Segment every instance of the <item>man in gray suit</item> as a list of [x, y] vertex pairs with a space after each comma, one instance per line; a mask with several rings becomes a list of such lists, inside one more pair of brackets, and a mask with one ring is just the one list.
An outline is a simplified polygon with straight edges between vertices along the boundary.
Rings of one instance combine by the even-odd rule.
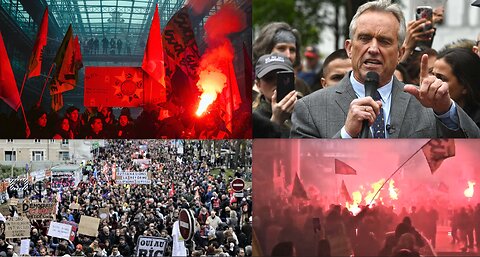
[[[404, 85], [393, 76], [396, 67], [405, 50], [402, 46], [406, 32], [405, 20], [401, 10], [397, 4], [391, 4], [389, 0], [371, 1], [359, 7], [350, 24], [350, 39], [346, 40], [345, 48], [352, 61], [353, 71], [349, 72], [336, 86], [317, 91], [297, 101], [292, 117], [292, 127], [290, 137], [295, 138], [358, 138], [361, 134], [364, 121], [368, 122], [369, 130], [366, 134], [370, 137], [379, 138], [405, 138], [480, 137], [480, 130], [468, 116], [450, 97], [447, 83], [428, 74], [428, 54], [421, 57], [420, 88], [410, 85]], [[365, 86], [366, 74], [373, 71], [379, 75], [378, 88], [374, 92], [372, 97], [365, 97]]]

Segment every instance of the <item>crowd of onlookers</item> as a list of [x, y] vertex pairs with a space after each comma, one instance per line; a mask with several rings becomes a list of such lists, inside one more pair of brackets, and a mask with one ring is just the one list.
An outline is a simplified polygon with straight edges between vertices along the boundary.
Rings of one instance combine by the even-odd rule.
[[[195, 220], [194, 237], [189, 241], [182, 241], [188, 255], [199, 256], [213, 255], [226, 256], [252, 256], [252, 209], [251, 186], [251, 163], [251, 141], [218, 141], [132, 140], [109, 140], [82, 169], [81, 182], [75, 186], [52, 190], [47, 178], [45, 182], [45, 190], [39, 192], [44, 203], [60, 199], [54, 221], [79, 223], [82, 215], [99, 217], [100, 209], [107, 208], [109, 214], [101, 219], [97, 237], [79, 234], [71, 241], [47, 236], [50, 220], [31, 220], [30, 256], [132, 256], [136, 254], [137, 239], [142, 235], [167, 238], [166, 256], [172, 256], [174, 241], [179, 239], [172, 235], [173, 226], [178, 219], [181, 209], [187, 209], [193, 213]], [[146, 172], [151, 174], [151, 184], [126, 184], [118, 183], [116, 175], [122, 172]], [[17, 239], [5, 239], [3, 235], [0, 239], [0, 256], [3, 250], [10, 257], [13, 251], [17, 252], [21, 241]], [[236, 177], [245, 179], [247, 185], [243, 191], [243, 197], [236, 197], [229, 183]], [[78, 204], [79, 208], [71, 208], [72, 203]], [[18, 215], [12, 209], [11, 215]], [[222, 152], [236, 153], [224, 155]], [[33, 192], [29, 197], [35, 197]]]

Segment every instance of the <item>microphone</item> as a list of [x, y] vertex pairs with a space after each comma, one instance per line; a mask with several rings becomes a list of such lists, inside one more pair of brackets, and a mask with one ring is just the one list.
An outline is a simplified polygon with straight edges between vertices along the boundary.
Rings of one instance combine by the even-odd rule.
[[[370, 96], [372, 96], [374, 92], [375, 89], [376, 91], [379, 83], [379, 74], [373, 71], [371, 71], [366, 74], [365, 84], [364, 82], [365, 90], [365, 97]], [[368, 136], [370, 132], [367, 119], [363, 121], [363, 127], [361, 133], [361, 138], [368, 138]]]

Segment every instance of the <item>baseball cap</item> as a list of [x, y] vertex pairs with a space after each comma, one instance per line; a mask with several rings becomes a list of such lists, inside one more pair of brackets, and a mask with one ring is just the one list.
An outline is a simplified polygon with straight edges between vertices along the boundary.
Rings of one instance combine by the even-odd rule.
[[473, 6], [480, 7], [480, 0], [477, 0], [475, 1], [471, 4]]
[[293, 67], [291, 62], [286, 56], [275, 53], [271, 54], [269, 54], [261, 56], [258, 60], [255, 66], [255, 72], [257, 77], [260, 78], [264, 77], [267, 74], [272, 71], [276, 70], [289, 71], [293, 72]]
[[13, 245], [9, 245], [8, 244], [7, 249], [13, 249], [14, 248]]
[[311, 46], [308, 46], [305, 51], [304, 54], [305, 57], [314, 58], [315, 58], [319, 57], [318, 52], [318, 51], [315, 47]]

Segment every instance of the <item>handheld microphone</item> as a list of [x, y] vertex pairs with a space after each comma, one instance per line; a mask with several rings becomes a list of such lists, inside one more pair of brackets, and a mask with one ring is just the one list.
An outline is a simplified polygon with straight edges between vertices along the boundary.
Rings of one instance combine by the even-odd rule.
[[[375, 89], [376, 91], [379, 83], [379, 74], [373, 71], [371, 71], [366, 74], [365, 84], [364, 82], [365, 90], [365, 97], [370, 96], [372, 96], [374, 92]], [[368, 136], [370, 132], [367, 119], [363, 121], [363, 127], [361, 133], [361, 138], [368, 138]]]

